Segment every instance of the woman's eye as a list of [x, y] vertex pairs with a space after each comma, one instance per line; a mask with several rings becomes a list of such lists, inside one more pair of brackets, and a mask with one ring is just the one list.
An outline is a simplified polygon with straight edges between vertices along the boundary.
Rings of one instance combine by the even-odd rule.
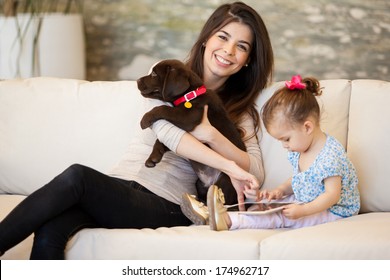
[[237, 46], [239, 50], [240, 49], [242, 51], [247, 52], [248, 50], [248, 48], [244, 45], [240, 44]]
[[218, 35], [219, 38], [225, 41], [227, 40], [227, 37], [223, 35]]

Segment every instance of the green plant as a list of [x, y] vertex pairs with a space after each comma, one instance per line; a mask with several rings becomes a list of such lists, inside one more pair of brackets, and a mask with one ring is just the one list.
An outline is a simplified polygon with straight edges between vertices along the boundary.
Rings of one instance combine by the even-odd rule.
[[74, 12], [82, 13], [83, 7], [83, 0], [0, 0], [0, 12], [5, 16], [15, 16], [20, 13], [29, 13], [34, 15], [38, 15], [46, 13], [51, 13], [55, 12], [67, 14]]
[[[0, 0], [0, 15], [4, 16], [5, 18], [14, 20], [16, 28], [16, 35], [12, 45], [12, 49], [16, 48], [19, 44], [19, 49], [18, 56], [16, 60], [16, 75], [21, 76], [20, 65], [20, 61], [23, 47], [26, 35], [29, 29], [33, 28], [34, 32], [33, 44], [32, 67], [32, 73], [39, 74], [40, 70], [37, 58], [38, 54], [37, 47], [38, 41], [42, 26], [43, 18], [46, 14], [55, 13], [67, 14], [74, 13], [83, 13], [83, 0]], [[27, 15], [27, 22], [22, 23], [19, 17], [22, 15]]]

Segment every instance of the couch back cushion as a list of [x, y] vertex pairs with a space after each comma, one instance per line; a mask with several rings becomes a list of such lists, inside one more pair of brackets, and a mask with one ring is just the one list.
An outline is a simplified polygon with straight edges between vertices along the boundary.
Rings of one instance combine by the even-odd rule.
[[359, 179], [359, 188], [361, 195], [361, 212], [384, 211], [390, 211], [390, 169], [389, 165], [390, 153], [390, 111], [389, 107], [390, 101], [390, 82], [374, 80], [356, 80], [352, 82], [352, 90], [350, 107], [350, 111], [348, 145], [348, 153], [354, 164], [357, 170]]
[[139, 124], [139, 118], [142, 112], [142, 98], [134, 81], [108, 82], [92, 82], [53, 78], [45, 78], [41, 77], [22, 80], [0, 81], [0, 193], [7, 193], [28, 194], [40, 187], [73, 163], [85, 164], [103, 172], [107, 171], [116, 162], [126, 149], [135, 129]]
[[[321, 126], [323, 130], [336, 138], [346, 147], [347, 139], [349, 106], [351, 87], [351, 81], [339, 79], [337, 80], [323, 80], [319, 82], [323, 88], [323, 94], [317, 98], [321, 109]], [[287, 152], [278, 141], [272, 138], [262, 126], [261, 146], [264, 162], [265, 174], [266, 176], [263, 188], [268, 189], [273, 189], [283, 182], [292, 175], [292, 169], [290, 164], [287, 159]], [[259, 109], [263, 106], [267, 99], [279, 88], [284, 85], [284, 82], [279, 82], [264, 90], [261, 94], [257, 104]]]

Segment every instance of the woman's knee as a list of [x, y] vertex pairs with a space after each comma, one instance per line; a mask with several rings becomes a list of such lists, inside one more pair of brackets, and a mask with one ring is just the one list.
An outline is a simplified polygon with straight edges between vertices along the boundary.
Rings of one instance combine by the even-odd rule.
[[76, 193], [81, 194], [83, 193], [84, 185], [85, 185], [86, 167], [82, 165], [78, 164], [73, 164], [66, 169], [46, 185], [42, 190], [47, 190], [48, 195], [56, 194], [57, 196], [63, 194], [61, 195], [69, 194], [69, 190], [74, 194]]
[[85, 166], [78, 164], [73, 164], [70, 166], [61, 173], [57, 178], [58, 179], [64, 183], [62, 184], [69, 185], [76, 185], [84, 181], [85, 175], [88, 168]]
[[78, 179], [83, 177], [87, 168], [89, 168], [85, 166], [80, 164], [73, 164], [68, 167], [68, 168], [64, 170], [63, 175], [72, 179]]

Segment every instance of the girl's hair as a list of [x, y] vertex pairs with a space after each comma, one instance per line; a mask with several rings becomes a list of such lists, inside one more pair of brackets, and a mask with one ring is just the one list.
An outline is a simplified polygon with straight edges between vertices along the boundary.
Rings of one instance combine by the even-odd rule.
[[249, 62], [247, 67], [243, 67], [240, 71], [229, 77], [223, 86], [217, 90], [218, 95], [220, 96], [231, 119], [237, 127], [239, 122], [245, 113], [249, 113], [254, 120], [255, 130], [257, 132], [260, 126], [260, 117], [255, 102], [262, 89], [266, 87], [268, 82], [272, 80], [273, 64], [274, 64], [273, 51], [267, 29], [260, 15], [251, 7], [241, 2], [236, 2], [229, 4], [224, 4], [217, 8], [205, 24], [196, 42], [190, 52], [187, 63], [192, 70], [201, 77], [203, 77], [204, 69], [203, 60], [204, 52], [204, 48], [203, 44], [213, 35], [226, 25], [233, 22], [239, 22], [245, 24], [251, 29], [253, 36], [253, 46], [249, 58]]
[[309, 116], [314, 118], [318, 125], [320, 121], [320, 108], [316, 98], [314, 97], [321, 95], [322, 93], [319, 82], [316, 78], [308, 77], [310, 78], [304, 78], [300, 84], [306, 87], [302, 89], [297, 88], [293, 89], [286, 82], [286, 86], [276, 91], [270, 99], [266, 102], [261, 111], [263, 123], [266, 129], [268, 129], [276, 114], [282, 112], [284, 116], [292, 125], [296, 124], [300, 124], [307, 120]]

